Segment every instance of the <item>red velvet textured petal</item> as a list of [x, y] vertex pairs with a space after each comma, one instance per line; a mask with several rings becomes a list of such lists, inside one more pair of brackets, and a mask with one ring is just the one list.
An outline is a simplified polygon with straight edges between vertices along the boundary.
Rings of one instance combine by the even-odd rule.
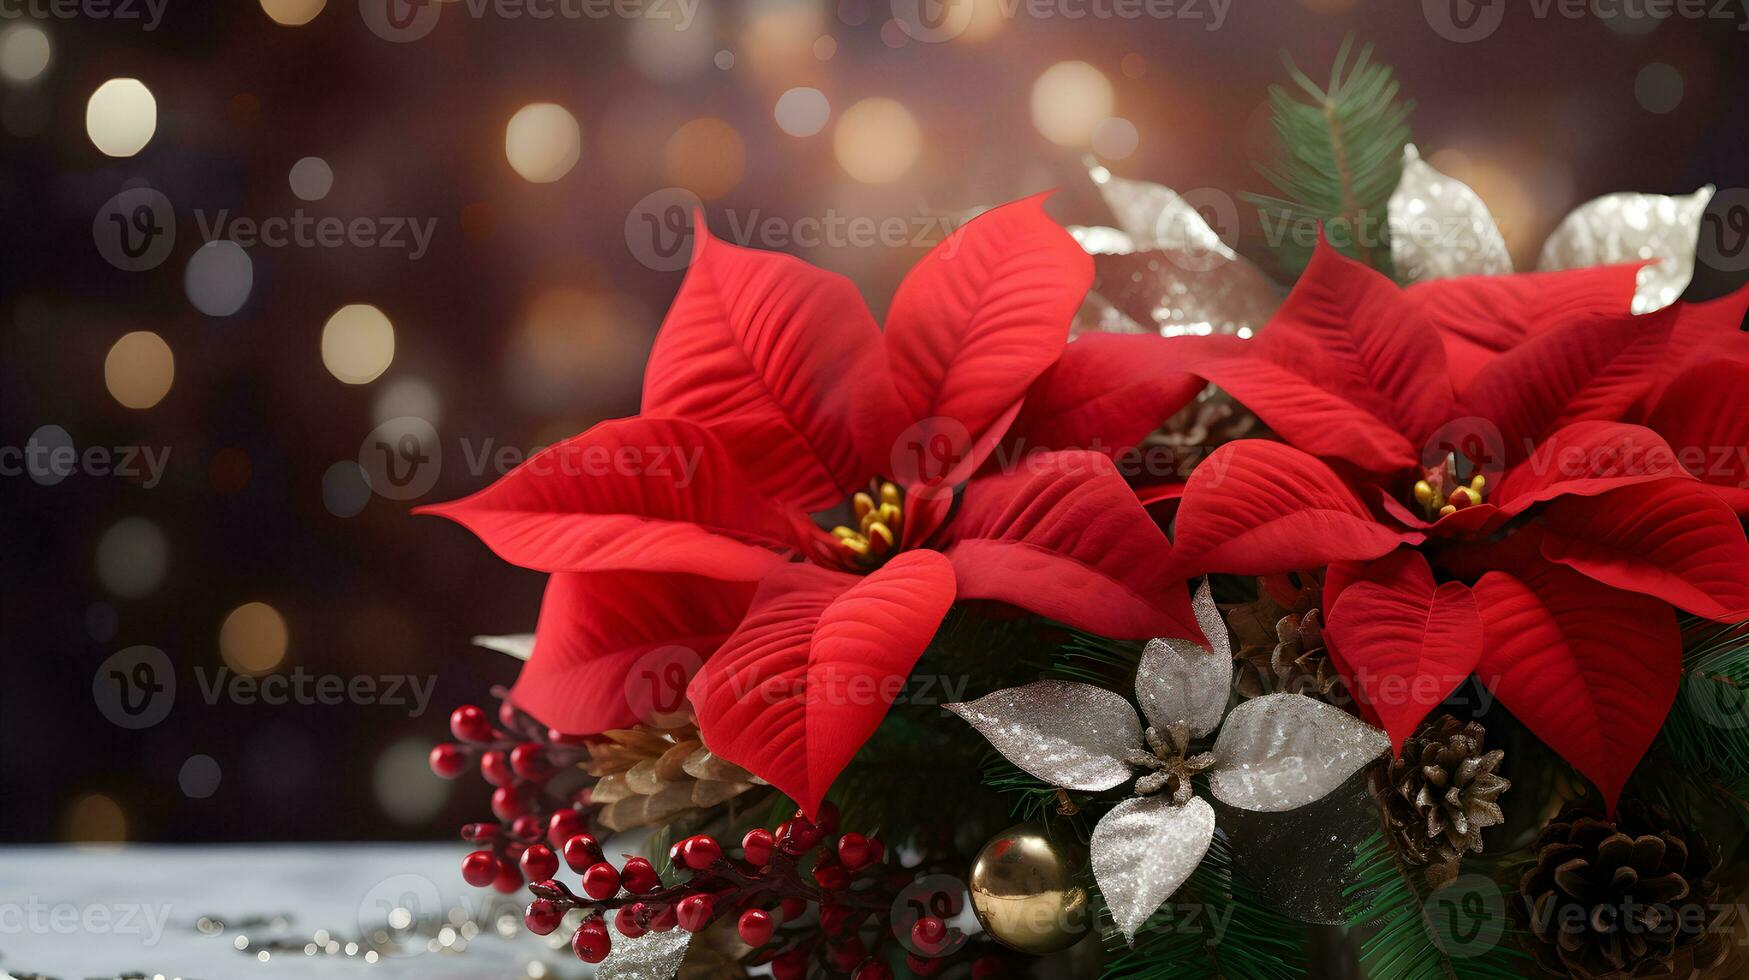
[[1749, 619], [1749, 546], [1741, 523], [1728, 505], [1704, 485], [1684, 478], [1628, 487], [1590, 499], [1565, 498], [1550, 505], [1544, 513], [1543, 554], [1594, 579], [1622, 590], [1650, 594], [1699, 616], [1722, 621]]
[[928, 431], [920, 444], [945, 435], [951, 443], [947, 455], [933, 454], [925, 471], [893, 474], [911, 484], [954, 485], [974, 472], [1006, 430], [1029, 387], [1061, 355], [1072, 320], [1094, 276], [1091, 258], [1043, 211], [1044, 194], [1002, 206], [978, 216], [937, 245], [908, 274], [896, 294], [887, 317], [885, 343], [896, 387], [910, 417]]
[[811, 511], [838, 505], [874, 475], [863, 453], [867, 443], [886, 435], [865, 425], [884, 413], [890, 425], [900, 414], [889, 386], [883, 405], [881, 385], [890, 385], [879, 329], [855, 287], [843, 276], [818, 269], [788, 255], [738, 247], [712, 238], [700, 221], [692, 264], [658, 335], [646, 369], [642, 409], [646, 415], [682, 418], [708, 426], [762, 493]]
[[1398, 749], [1424, 718], [1474, 671], [1481, 654], [1482, 630], [1474, 599], [1466, 586], [1453, 581], [1436, 586], [1427, 561], [1416, 551], [1404, 549], [1365, 565], [1355, 580], [1347, 582], [1329, 613], [1325, 635], [1339, 659], [1345, 680], [1370, 706]]
[[1372, 559], [1390, 553], [1405, 537], [1377, 521], [1354, 493], [1327, 465], [1292, 447], [1263, 440], [1242, 440], [1219, 448], [1192, 473], [1177, 516], [1173, 564], [1174, 573], [1186, 579], [1210, 572], [1257, 575], [1318, 568], [1334, 561]]
[[960, 598], [1001, 601], [1102, 636], [1133, 639], [1173, 636], [1200, 639], [1183, 579], [1166, 574], [1171, 545], [1108, 458], [1088, 450], [1031, 454], [1014, 472], [981, 475], [967, 485], [956, 513], [943, 530], [944, 552], [953, 563]]
[[1322, 238], [1311, 261], [1286, 300], [1255, 342], [1259, 355], [1340, 396], [1376, 418], [1386, 421], [1412, 444], [1418, 444], [1457, 414], [1443, 348], [1435, 331], [1408, 328], [1409, 308], [1396, 284], [1370, 267], [1345, 257]]
[[520, 673], [511, 700], [545, 724], [573, 734], [589, 734], [655, 720], [685, 709], [686, 686], [695, 672], [739, 624], [753, 597], [755, 584], [722, 582], [691, 576], [617, 572], [613, 573], [555, 573], [549, 580], [543, 600], [532, 657]]
[[1091, 449], [1113, 457], [1134, 446], [1192, 399], [1204, 386], [1203, 380], [1185, 372], [1175, 358], [1177, 347], [1165, 338], [1156, 336], [1090, 333], [1068, 344], [1059, 359], [1032, 385], [1008, 437], [1017, 454], [1044, 449]]
[[1596, 784], [1613, 810], [1625, 781], [1655, 737], [1678, 691], [1683, 649], [1674, 612], [1663, 601], [1610, 588], [1560, 566], [1528, 564], [1512, 573], [1490, 572], [1472, 588], [1484, 631], [1483, 657], [1476, 671], [1482, 681], [1533, 733]]
[[1387, 472], [1414, 466], [1420, 458], [1416, 447], [1392, 425], [1318, 382], [1258, 355], [1251, 342], [1234, 337], [1181, 337], [1168, 340], [1179, 349], [1178, 359], [1184, 367], [1221, 388], [1261, 418], [1275, 432], [1295, 446], [1320, 457], [1341, 459], [1370, 472]]
[[1561, 427], [1588, 419], [1621, 420], [1655, 384], [1676, 314], [1673, 307], [1656, 313], [1576, 323], [1536, 334], [1492, 362], [1478, 374], [1463, 395], [1470, 407], [1499, 427], [1511, 461], [1523, 459], [1531, 446]]
[[1514, 348], [1536, 334], [1572, 325], [1629, 317], [1640, 262], [1567, 271], [1464, 277], [1428, 281], [1408, 287], [1402, 296], [1416, 314], [1416, 322], [1430, 329], [1444, 341], [1454, 383], [1461, 394], [1474, 375], [1501, 353]]
[[420, 508], [417, 512], [447, 517], [474, 532], [499, 556], [512, 564], [547, 572], [636, 571], [692, 573], [725, 580], [754, 581], [785, 560], [781, 554], [790, 548], [791, 527], [777, 506], [750, 491], [721, 443], [702, 427], [683, 421], [631, 418], [602, 423], [577, 436], [543, 450], [487, 488], [461, 500]]
[[1537, 503], [1563, 496], [1591, 496], [1630, 485], [1685, 475], [1674, 449], [1650, 428], [1622, 423], [1594, 420], [1563, 427], [1537, 446], [1525, 460], [1511, 469], [1488, 499], [1515, 515]]
[[808, 565], [786, 566], [763, 582], [743, 623], [699, 673], [689, 689], [704, 743], [715, 753], [767, 780], [813, 814], [833, 781], [883, 720], [954, 598], [954, 576], [948, 560], [933, 551], [904, 552], [862, 579]]
[[1716, 488], [1741, 515], [1749, 512], [1749, 359], [1721, 358], [1696, 365], [1678, 374], [1647, 419], [1647, 425], [1662, 435], [1673, 448], [1681, 465], [1691, 474]]

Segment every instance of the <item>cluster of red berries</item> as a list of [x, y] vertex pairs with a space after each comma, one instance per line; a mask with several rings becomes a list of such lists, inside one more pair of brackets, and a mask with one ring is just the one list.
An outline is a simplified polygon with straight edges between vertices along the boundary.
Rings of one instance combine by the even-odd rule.
[[[733, 917], [740, 939], [753, 948], [752, 963], [769, 963], [774, 980], [802, 980], [815, 962], [833, 974], [848, 974], [856, 980], [889, 980], [894, 975], [878, 947], [891, 937], [892, 896], [913, 876], [886, 861], [886, 849], [878, 839], [836, 831], [836, 811], [828, 805], [815, 823], [799, 813], [774, 831], [755, 827], [742, 838], [739, 858], [731, 858], [712, 836], [692, 836], [673, 845], [668, 858], [685, 880], [665, 887], [647, 859], [629, 856], [618, 870], [603, 860], [595, 838], [580, 833], [563, 842], [564, 863], [581, 876], [581, 896], [558, 880], [538, 880], [539, 872], [558, 869], [558, 859], [546, 845], [532, 844], [523, 850], [522, 865], [536, 897], [525, 910], [525, 925], [536, 934], [547, 935], [559, 928], [568, 910], [581, 909], [586, 915], [572, 936], [572, 951], [585, 962], [598, 963], [612, 950], [607, 912], [613, 912], [611, 928], [627, 939], [678, 928], [696, 933], [724, 917]], [[941, 918], [925, 916], [910, 929], [906, 963], [915, 975], [932, 975], [942, 963], [934, 958], [959, 939]]]
[[462, 828], [463, 839], [483, 846], [463, 859], [463, 877], [471, 884], [510, 893], [521, 888], [525, 880], [538, 881], [552, 876], [534, 874], [527, 865], [526, 855], [544, 839], [555, 849], [586, 828], [586, 818], [578, 807], [588, 804], [587, 788], [571, 792], [551, 784], [558, 773], [575, 770], [576, 763], [587, 755], [586, 740], [543, 727], [505, 701], [498, 712], [499, 728], [491, 724], [479, 706], [463, 705], [450, 714], [450, 729], [457, 742], [438, 744], [429, 755], [432, 771], [443, 778], [457, 778], [474, 766], [493, 789], [490, 806], [497, 823], [471, 823]]

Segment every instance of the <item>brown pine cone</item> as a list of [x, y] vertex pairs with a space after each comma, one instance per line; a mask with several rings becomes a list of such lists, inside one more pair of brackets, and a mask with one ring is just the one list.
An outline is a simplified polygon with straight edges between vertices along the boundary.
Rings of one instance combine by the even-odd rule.
[[1247, 699], [1274, 693], [1299, 693], [1340, 705], [1348, 702], [1348, 693], [1323, 641], [1320, 603], [1321, 585], [1309, 577], [1306, 584], [1291, 596], [1292, 608], [1284, 606], [1263, 587], [1258, 601], [1231, 606], [1225, 613], [1235, 641], [1235, 687]]
[[716, 806], [764, 783], [756, 777], [705, 749], [694, 726], [689, 724], [676, 728], [660, 729], [643, 725], [634, 728], [608, 731], [589, 745], [590, 758], [581, 767], [598, 778], [589, 795], [592, 802], [605, 805], [598, 818], [610, 830], [621, 831], [664, 823], [685, 811]]
[[1402, 856], [1416, 866], [1426, 866], [1426, 880], [1435, 886], [1455, 876], [1462, 854], [1483, 851], [1481, 829], [1502, 823], [1505, 818], [1497, 800], [1512, 784], [1495, 772], [1503, 758], [1503, 750], [1484, 751], [1485, 730], [1478, 722], [1461, 723], [1451, 716], [1442, 714], [1424, 723], [1404, 742], [1401, 752], [1388, 768], [1374, 769], [1372, 788]]
[[1527, 941], [1540, 966], [1552, 974], [1590, 980], [1622, 980], [1639, 977], [1687, 977], [1720, 963], [1727, 952], [1725, 933], [1715, 927], [1721, 915], [1714, 875], [1718, 858], [1699, 834], [1675, 823], [1663, 810], [1634, 800], [1624, 801], [1613, 824], [1593, 811], [1572, 807], [1554, 818], [1537, 839], [1537, 863], [1522, 876], [1515, 912], [1528, 931]]

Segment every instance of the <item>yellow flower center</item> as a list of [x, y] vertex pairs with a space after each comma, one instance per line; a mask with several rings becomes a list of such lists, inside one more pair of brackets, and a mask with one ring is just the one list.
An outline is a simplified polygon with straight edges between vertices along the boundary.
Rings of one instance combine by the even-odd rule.
[[1455, 457], [1448, 457], [1440, 467], [1423, 469], [1424, 477], [1413, 486], [1413, 499], [1426, 519], [1432, 521], [1483, 502], [1486, 495], [1487, 481], [1481, 472], [1474, 473], [1467, 483], [1458, 477]]
[[873, 569], [897, 548], [903, 525], [903, 496], [898, 486], [890, 482], [871, 483], [870, 491], [856, 493], [852, 499], [852, 508], [858, 522], [858, 527], [840, 525], [831, 530], [837, 545], [848, 562], [857, 567]]

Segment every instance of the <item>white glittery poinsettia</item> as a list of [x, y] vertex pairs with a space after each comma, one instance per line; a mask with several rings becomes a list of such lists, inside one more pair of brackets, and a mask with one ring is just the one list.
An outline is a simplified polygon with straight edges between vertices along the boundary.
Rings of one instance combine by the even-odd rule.
[[[944, 705], [978, 729], [1002, 755], [1024, 771], [1063, 789], [1098, 793], [1134, 780], [1133, 795], [1110, 810], [1093, 830], [1090, 853], [1094, 876], [1118, 925], [1128, 940], [1195, 870], [1211, 842], [1217, 820], [1211, 804], [1193, 794], [1191, 776], [1206, 772], [1211, 793], [1225, 804], [1250, 811], [1289, 811], [1321, 799], [1391, 746], [1387, 735], [1330, 705], [1299, 694], [1277, 694], [1246, 701], [1227, 714], [1233, 666], [1229, 639], [1205, 580], [1192, 605], [1212, 650], [1182, 639], [1155, 639], [1148, 644], [1138, 666], [1135, 687], [1146, 727], [1129, 701], [1117, 692], [1078, 682], [1046, 681], [998, 691], [971, 702]], [[1189, 754], [1190, 742], [1218, 730], [1210, 751]]]

